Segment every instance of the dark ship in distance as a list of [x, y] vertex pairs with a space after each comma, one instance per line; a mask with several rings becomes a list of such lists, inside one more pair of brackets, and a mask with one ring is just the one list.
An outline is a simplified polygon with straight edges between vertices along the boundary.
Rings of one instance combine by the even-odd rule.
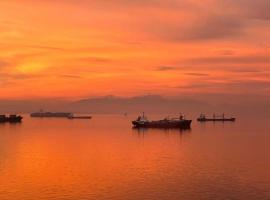
[[22, 121], [23, 117], [19, 115], [10, 115], [8, 116], [4, 115], [0, 115], [0, 123], [20, 123]]
[[53, 117], [62, 118], [66, 118], [72, 115], [72, 113], [66, 112], [43, 112], [42, 110], [39, 112], [31, 113], [30, 116], [33, 117], [46, 118], [44, 117], [49, 118]]
[[233, 117], [225, 117], [225, 116], [224, 112], [222, 115], [218, 115], [214, 114], [213, 115], [212, 119], [210, 116], [210, 118], [205, 115], [206, 114], [201, 114], [197, 119], [197, 121], [201, 122], [214, 121], [212, 122], [218, 121], [222, 122], [229, 121], [233, 122], [237, 119]]
[[146, 116], [143, 113], [143, 115], [138, 117], [136, 120], [132, 121], [133, 126], [136, 128], [175, 128], [186, 129], [190, 129], [190, 127], [192, 120], [188, 120], [184, 119], [184, 116], [182, 115], [181, 114], [179, 118], [166, 118], [161, 120], [153, 121], [148, 120]]
[[92, 116], [88, 115], [78, 115], [80, 116], [77, 115], [71, 114], [66, 118], [71, 119], [92, 119]]

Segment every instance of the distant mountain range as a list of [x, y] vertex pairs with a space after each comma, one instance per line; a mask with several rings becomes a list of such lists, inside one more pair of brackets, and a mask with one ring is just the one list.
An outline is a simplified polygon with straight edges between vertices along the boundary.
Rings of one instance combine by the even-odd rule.
[[0, 113], [27, 113], [42, 110], [47, 111], [63, 111], [83, 113], [117, 114], [130, 113], [138, 114], [143, 112], [150, 113], [175, 114], [184, 113], [193, 115], [197, 115], [202, 112], [211, 114], [212, 112], [220, 113], [224, 112], [229, 114], [260, 115], [270, 116], [270, 98], [268, 97], [255, 99], [257, 97], [221, 95], [201, 95], [189, 97], [164, 97], [157, 95], [148, 95], [144, 96], [139, 96], [124, 98], [126, 97], [108, 96], [82, 99], [77, 101], [71, 101], [59, 99], [26, 100], [0, 100]]
[[187, 112], [199, 110], [203, 110], [203, 108], [211, 106], [206, 103], [202, 101], [199, 101], [191, 99], [171, 99], [156, 95], [148, 95], [146, 96], [139, 96], [127, 98], [116, 97], [114, 96], [110, 96], [95, 98], [85, 99], [72, 103], [72, 107], [82, 111], [86, 109], [93, 112], [100, 113], [138, 113], [142, 112], [153, 113], [174, 113]]

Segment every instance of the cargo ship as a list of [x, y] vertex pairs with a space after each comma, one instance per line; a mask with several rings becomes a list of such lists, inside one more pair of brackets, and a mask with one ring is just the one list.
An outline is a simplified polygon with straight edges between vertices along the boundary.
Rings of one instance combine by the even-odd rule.
[[0, 115], [0, 123], [8, 123], [6, 122], [13, 123], [20, 123], [22, 121], [23, 117], [19, 115], [10, 115], [8, 116], [4, 115]]
[[190, 129], [191, 124], [192, 120], [186, 120], [183, 115], [179, 115], [181, 116], [177, 118], [170, 118], [168, 117], [164, 119], [160, 120], [152, 121], [148, 120], [144, 113], [143, 114], [143, 115], [138, 117], [136, 120], [132, 121], [133, 126], [136, 128], [175, 128], [186, 129]]
[[54, 117], [61, 118], [66, 118], [70, 116], [71, 114], [72, 116], [72, 113], [66, 112], [45, 112], [41, 111], [39, 112], [31, 113], [30, 115], [31, 117], [48, 118]]
[[213, 117], [212, 118], [208, 118], [205, 114], [201, 114], [197, 119], [197, 121], [201, 122], [214, 121], [214, 122], [217, 121], [223, 122], [228, 121], [234, 122], [236, 119], [237, 118], [231, 117], [225, 117], [225, 114], [219, 115], [213, 114]]

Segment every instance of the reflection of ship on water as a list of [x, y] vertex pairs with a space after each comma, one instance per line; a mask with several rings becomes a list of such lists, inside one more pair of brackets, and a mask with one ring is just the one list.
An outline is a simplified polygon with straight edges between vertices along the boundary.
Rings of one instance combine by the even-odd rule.
[[143, 114], [143, 115], [138, 117], [136, 120], [132, 121], [132, 125], [133, 123], [134, 127], [141, 128], [157, 128], [168, 129], [173, 128], [186, 129], [190, 129], [190, 127], [192, 120], [186, 120], [182, 114], [180, 114], [180, 117], [176, 118], [171, 118], [167, 117], [161, 120], [152, 121], [148, 120], [144, 113]]
[[233, 122], [237, 119], [233, 117], [225, 117], [225, 116], [224, 112], [222, 115], [218, 115], [214, 114], [213, 115], [212, 119], [210, 116], [210, 118], [205, 115], [206, 114], [201, 114], [197, 119], [197, 121], [202, 122], [212, 121], [215, 122], [217, 121], [224, 122], [228, 121]]
[[138, 133], [139, 134], [143, 134], [155, 132], [163, 133], [167, 134], [174, 133], [186, 133], [191, 132], [191, 128], [187, 129], [171, 128], [162, 128], [156, 129], [158, 128], [153, 128], [137, 127], [132, 127], [132, 129], [133, 131]]
[[164, 137], [173, 139], [174, 141], [177, 140], [182, 141], [183, 137], [184, 138], [191, 134], [191, 129], [187, 129], [171, 128], [166, 128], [168, 129], [162, 128], [159, 129], [155, 128], [139, 128], [133, 127], [132, 129], [132, 133], [135, 137], [145, 140], [143, 139], [149, 138], [162, 137], [162, 138]]

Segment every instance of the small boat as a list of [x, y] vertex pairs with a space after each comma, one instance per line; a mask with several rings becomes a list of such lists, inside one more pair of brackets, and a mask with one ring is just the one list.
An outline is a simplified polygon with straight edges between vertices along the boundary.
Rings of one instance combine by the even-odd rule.
[[92, 119], [92, 116], [76, 116], [73, 114], [71, 114], [66, 118], [71, 119]]
[[216, 122], [214, 121], [220, 121], [222, 122], [229, 121], [233, 122], [237, 119], [233, 117], [226, 118], [224, 113], [221, 115], [215, 115], [214, 113], [212, 118], [208, 118], [205, 114], [201, 114], [199, 117], [198, 119], [197, 117], [197, 121], [202, 122], [212, 121]]
[[20, 123], [22, 121], [23, 117], [19, 115], [10, 115], [8, 116], [4, 115], [0, 115], [0, 123], [8, 123], [6, 122], [13, 123]]
[[184, 116], [182, 115], [181, 114], [179, 118], [166, 118], [161, 120], [153, 121], [148, 120], [144, 113], [143, 114], [143, 115], [138, 117], [136, 120], [132, 121], [132, 124], [137, 128], [175, 128], [186, 129], [190, 129], [190, 127], [192, 120], [188, 120], [184, 119]]

